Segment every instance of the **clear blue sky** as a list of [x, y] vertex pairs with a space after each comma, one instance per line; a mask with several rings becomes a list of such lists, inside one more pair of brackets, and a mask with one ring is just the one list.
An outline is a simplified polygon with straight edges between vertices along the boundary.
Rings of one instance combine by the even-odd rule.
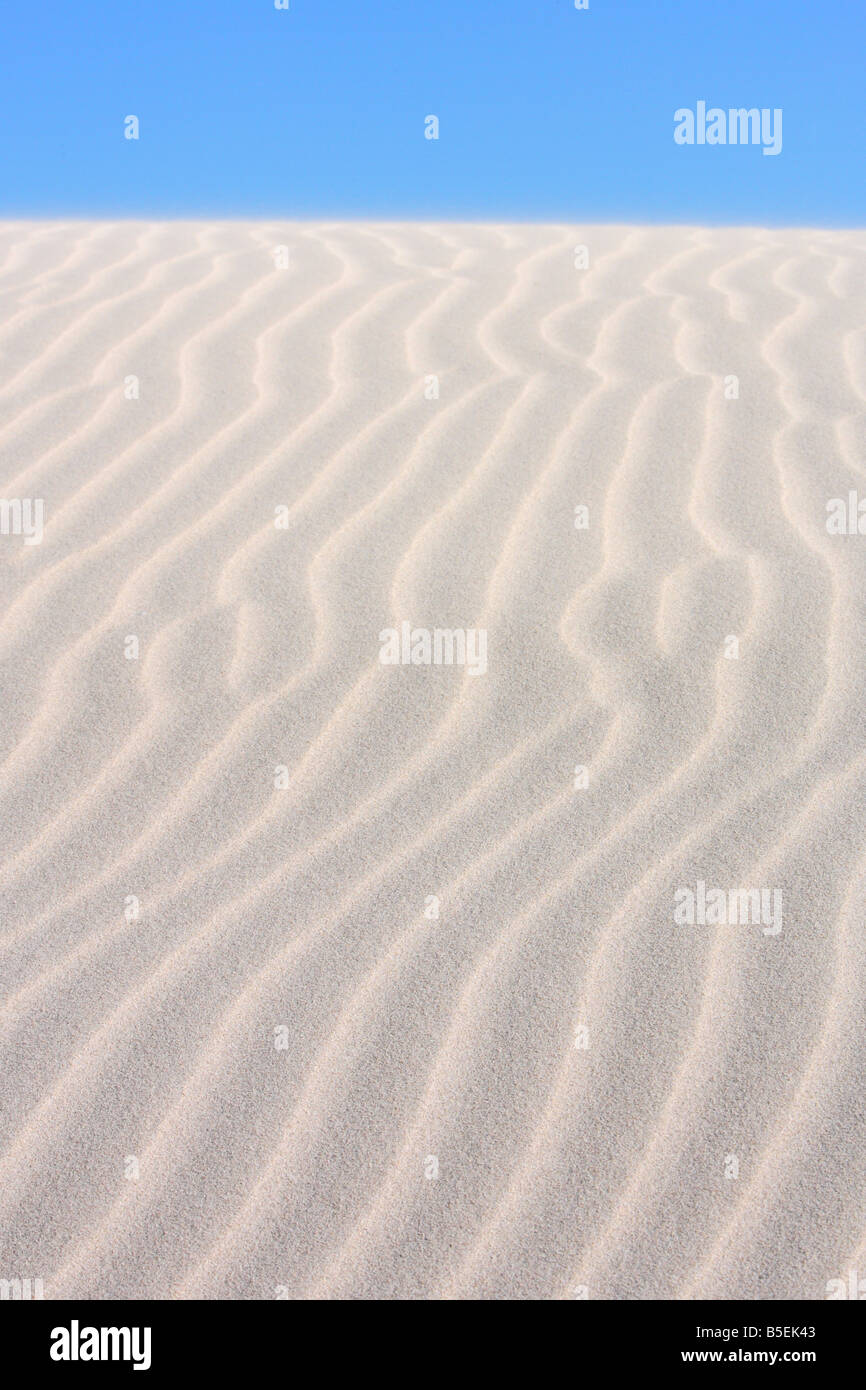
[[[272, 0], [7, 0], [0, 30], [0, 211], [7, 216], [258, 216], [694, 222], [840, 226], [866, 224], [864, 0], [590, 0], [589, 11], [575, 11], [573, 0], [290, 0], [290, 11], [276, 11]], [[783, 151], [766, 157], [760, 147], [678, 146], [673, 141], [673, 112], [701, 100], [710, 106], [783, 108]], [[141, 119], [140, 141], [123, 139], [123, 120], [130, 113]], [[439, 141], [424, 140], [424, 118], [433, 113], [441, 120]]]

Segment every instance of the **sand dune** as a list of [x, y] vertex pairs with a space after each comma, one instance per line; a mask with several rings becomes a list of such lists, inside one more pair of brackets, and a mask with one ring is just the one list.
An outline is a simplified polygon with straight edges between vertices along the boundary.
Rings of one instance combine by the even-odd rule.
[[[434, 1299], [826, 1298], [827, 1282], [866, 1268], [866, 949], [862, 932], [866, 884], [866, 534], [852, 534], [866, 483], [866, 233], [743, 229], [357, 224], [0, 223], [0, 597], [0, 1042], [0, 1278], [43, 1278], [47, 1297]], [[827, 529], [832, 498], [854, 524]]]

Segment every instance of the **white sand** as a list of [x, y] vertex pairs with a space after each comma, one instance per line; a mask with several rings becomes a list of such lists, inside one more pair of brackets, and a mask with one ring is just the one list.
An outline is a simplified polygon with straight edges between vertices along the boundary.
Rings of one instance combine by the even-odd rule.
[[[0, 919], [0, 1278], [44, 1278], [47, 1296], [183, 1298], [824, 1298], [827, 1281], [865, 1267], [866, 537], [827, 534], [826, 501], [866, 487], [866, 233], [494, 226], [0, 223], [2, 497], [45, 500], [44, 541], [0, 535], [2, 725]], [[380, 630], [411, 625], [486, 630], [489, 669], [379, 663]], [[675, 893], [696, 884], [781, 891], [783, 928], [675, 924]]]

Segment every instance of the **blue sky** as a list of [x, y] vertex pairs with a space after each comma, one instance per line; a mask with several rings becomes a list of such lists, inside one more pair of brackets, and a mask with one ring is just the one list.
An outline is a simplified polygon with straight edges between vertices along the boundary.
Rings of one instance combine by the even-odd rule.
[[[595, 0], [578, 12], [572, 0], [290, 0], [290, 11], [276, 11], [271, 0], [32, 0], [7, 8], [2, 23], [3, 78], [0, 84], [0, 210], [4, 216], [338, 217], [681, 222], [841, 226], [866, 224], [862, 107], [865, 22], [861, 0]], [[783, 149], [775, 158], [752, 146], [678, 146], [673, 141], [674, 111], [703, 101], [721, 107], [783, 108]], [[140, 140], [124, 140], [123, 121], [130, 113], [140, 117]], [[424, 139], [424, 119], [434, 113], [441, 121], [438, 141]]]

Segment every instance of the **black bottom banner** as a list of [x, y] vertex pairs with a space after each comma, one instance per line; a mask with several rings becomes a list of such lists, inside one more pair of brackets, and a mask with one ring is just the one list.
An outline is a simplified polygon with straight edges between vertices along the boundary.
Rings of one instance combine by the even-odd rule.
[[[353, 1340], [345, 1355], [353, 1370], [382, 1368], [390, 1362], [381, 1345], [365, 1338], [382, 1314], [368, 1304], [290, 1304], [283, 1302], [111, 1302], [11, 1301], [0, 1302], [0, 1323], [4, 1331], [5, 1369], [93, 1376], [108, 1367], [116, 1374], [139, 1373], [156, 1379], [181, 1372], [226, 1375], [258, 1369], [269, 1363], [284, 1366], [288, 1340], [317, 1358], [323, 1352], [317, 1336], [345, 1328]], [[569, 1338], [568, 1348], [551, 1343], [549, 1350], [576, 1356], [582, 1365], [589, 1354], [599, 1366], [614, 1372], [662, 1373], [677, 1369], [693, 1373], [712, 1366], [809, 1367], [824, 1374], [850, 1369], [862, 1344], [863, 1311], [848, 1302], [575, 1302], [545, 1316], [554, 1317], [553, 1335]], [[395, 1332], [421, 1315], [420, 1336], [449, 1331], [435, 1313], [420, 1313], [395, 1312]], [[454, 1347], [442, 1353], [442, 1371], [454, 1370]], [[512, 1346], [520, 1325], [511, 1324], [501, 1347]], [[457, 1315], [461, 1333], [467, 1332], [466, 1313]], [[431, 1370], [430, 1348], [425, 1350], [424, 1371]], [[539, 1331], [533, 1319], [523, 1336]], [[333, 1344], [328, 1342], [326, 1360], [333, 1357]]]

